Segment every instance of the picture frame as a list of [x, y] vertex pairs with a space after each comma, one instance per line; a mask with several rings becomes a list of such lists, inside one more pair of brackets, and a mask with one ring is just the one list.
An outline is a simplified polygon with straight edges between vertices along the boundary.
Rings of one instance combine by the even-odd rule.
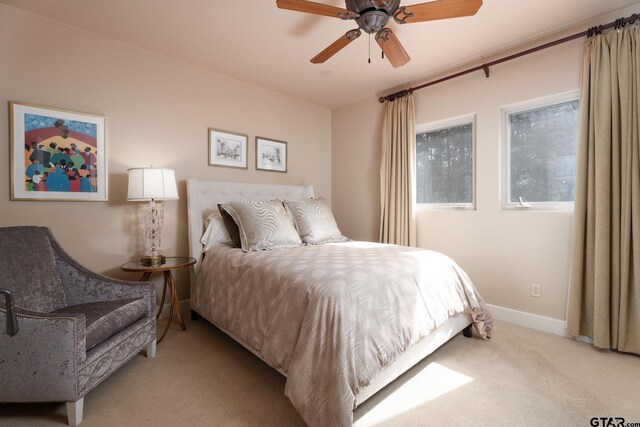
[[212, 128], [208, 128], [209, 140], [209, 166], [227, 167], [243, 169], [248, 169], [247, 156], [248, 135], [241, 133]]
[[256, 136], [256, 170], [260, 170], [285, 173], [287, 172], [287, 142]]
[[10, 118], [11, 200], [42, 201], [108, 201], [108, 182], [106, 144], [106, 120], [104, 116], [33, 104], [11, 101], [9, 107]]

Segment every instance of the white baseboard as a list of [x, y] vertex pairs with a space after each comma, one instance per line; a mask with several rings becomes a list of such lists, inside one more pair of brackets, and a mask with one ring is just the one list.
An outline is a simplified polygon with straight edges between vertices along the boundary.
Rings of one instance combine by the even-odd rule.
[[511, 309], [493, 305], [487, 304], [492, 314], [494, 319], [521, 326], [536, 330], [561, 336], [567, 336], [565, 321]]

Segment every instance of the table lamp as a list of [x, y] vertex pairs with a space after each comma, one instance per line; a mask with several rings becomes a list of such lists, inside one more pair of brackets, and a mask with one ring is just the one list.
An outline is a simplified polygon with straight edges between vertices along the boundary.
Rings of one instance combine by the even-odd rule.
[[146, 253], [141, 259], [141, 263], [145, 266], [159, 266], [165, 263], [166, 259], [162, 254], [161, 242], [164, 214], [164, 205], [156, 201], [169, 200], [178, 200], [178, 196], [174, 170], [170, 169], [152, 168], [134, 168], [128, 169], [128, 201], [149, 201], [149, 205], [143, 205], [139, 211], [141, 224], [143, 228], [146, 246]]

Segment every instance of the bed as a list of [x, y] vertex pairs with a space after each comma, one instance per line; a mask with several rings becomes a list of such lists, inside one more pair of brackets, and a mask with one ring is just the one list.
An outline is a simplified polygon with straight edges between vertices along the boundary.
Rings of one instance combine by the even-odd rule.
[[240, 183], [189, 179], [187, 183], [190, 255], [198, 260], [191, 275], [191, 309], [226, 333], [287, 378], [285, 393], [308, 425], [351, 425], [355, 408], [461, 331], [470, 337], [472, 325], [480, 338], [489, 338], [491, 331], [491, 315], [467, 276], [453, 261], [439, 253], [415, 248], [351, 241], [247, 253], [225, 244], [215, 244], [204, 253], [201, 238], [205, 230], [205, 219], [218, 210], [218, 204], [239, 200], [299, 200], [313, 198], [313, 188], [305, 185], [280, 185]]

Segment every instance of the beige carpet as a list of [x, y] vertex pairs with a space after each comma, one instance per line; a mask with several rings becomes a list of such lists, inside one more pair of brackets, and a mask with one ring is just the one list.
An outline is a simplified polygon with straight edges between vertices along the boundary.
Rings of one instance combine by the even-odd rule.
[[[640, 423], [640, 357], [595, 350], [589, 345], [496, 321], [494, 336], [489, 342], [458, 336], [356, 410], [355, 425], [423, 426], [590, 426], [591, 417], [624, 417], [627, 423]], [[283, 394], [285, 379], [246, 350], [204, 320], [188, 324], [188, 330], [182, 333], [176, 325], [160, 345], [155, 360], [137, 356], [85, 397], [84, 426], [300, 426], [304, 424]], [[0, 426], [53, 426], [66, 424], [65, 404], [0, 404]]]

